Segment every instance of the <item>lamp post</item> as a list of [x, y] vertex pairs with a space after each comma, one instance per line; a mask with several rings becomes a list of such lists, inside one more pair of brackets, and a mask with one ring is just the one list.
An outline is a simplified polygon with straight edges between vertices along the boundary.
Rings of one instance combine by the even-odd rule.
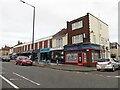
[[35, 6], [31, 5], [32, 4], [27, 3], [24, 1], [20, 0], [20, 2], [24, 3], [32, 7], [33, 9], [33, 26], [32, 39], [32, 48], [31, 46], [32, 52], [32, 62], [34, 60], [33, 56], [35, 55], [33, 55], [34, 51], [34, 33], [35, 21]]

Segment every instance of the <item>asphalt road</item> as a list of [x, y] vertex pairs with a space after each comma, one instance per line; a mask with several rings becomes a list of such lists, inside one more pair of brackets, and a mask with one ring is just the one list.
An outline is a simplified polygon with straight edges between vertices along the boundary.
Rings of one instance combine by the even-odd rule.
[[47, 68], [38, 67], [32, 66], [24, 66], [14, 65], [16, 64], [12, 62], [0, 62], [1, 63], [2, 63], [2, 74], [0, 75], [0, 79], [2, 79], [2, 88], [13, 88], [17, 89], [24, 88], [118, 88], [118, 80], [120, 77], [118, 74], [118, 71], [112, 72], [104, 72], [106, 71], [100, 72], [95, 71], [89, 72], [78, 72], [66, 71], [58, 70]]

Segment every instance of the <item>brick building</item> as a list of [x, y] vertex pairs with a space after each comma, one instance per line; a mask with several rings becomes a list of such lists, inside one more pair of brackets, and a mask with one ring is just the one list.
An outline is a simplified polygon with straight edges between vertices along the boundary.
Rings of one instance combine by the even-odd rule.
[[5, 45], [5, 47], [2, 47], [0, 50], [0, 56], [5, 56], [9, 54], [9, 49], [10, 51], [11, 47]]
[[[47, 55], [50, 51], [50, 49], [52, 46], [52, 36], [47, 37], [43, 38], [36, 40], [35, 39], [34, 48], [34, 57], [36, 57], [36, 56], [40, 59], [38, 60], [42, 60], [41, 61], [45, 59]], [[13, 52], [17, 54], [17, 55], [21, 55], [28, 56], [29, 57], [32, 53], [32, 42], [27, 42], [22, 44], [21, 44], [13, 47]]]
[[[110, 56], [109, 36], [108, 24], [107, 26], [107, 24], [96, 17], [89, 13], [86, 14], [86, 15], [77, 19], [71, 21], [67, 21], [67, 28], [63, 29], [52, 36], [43, 38], [36, 40], [35, 39], [34, 47], [34, 51], [38, 57], [40, 61], [45, 61], [43, 60], [48, 59], [55, 62], [56, 58], [60, 58], [58, 59], [63, 61], [61, 62], [72, 64], [90, 66], [94, 66], [96, 65], [96, 61], [100, 58], [109, 58]], [[32, 50], [31, 49], [31, 42], [27, 42], [29, 43], [26, 43], [13, 47], [14, 52], [15, 52], [18, 54], [30, 55]]]
[[78, 65], [94, 66], [96, 65], [96, 61], [100, 58], [109, 58], [110, 56], [110, 51], [109, 40], [109, 36], [108, 25], [96, 17], [89, 13], [86, 13], [88, 14], [84, 16], [74, 20], [70, 21], [67, 22], [68, 36], [68, 46], [67, 44], [64, 48], [64, 57], [65, 63], [77, 64]]

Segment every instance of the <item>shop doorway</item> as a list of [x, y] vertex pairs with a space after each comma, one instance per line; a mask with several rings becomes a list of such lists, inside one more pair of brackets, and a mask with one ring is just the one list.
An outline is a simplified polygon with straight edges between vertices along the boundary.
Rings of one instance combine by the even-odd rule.
[[50, 53], [46, 52], [42, 53], [40, 53], [40, 61], [43, 62], [51, 62], [50, 57]]
[[85, 53], [81, 52], [79, 53], [78, 54], [78, 65], [83, 65], [84, 59], [84, 54]]

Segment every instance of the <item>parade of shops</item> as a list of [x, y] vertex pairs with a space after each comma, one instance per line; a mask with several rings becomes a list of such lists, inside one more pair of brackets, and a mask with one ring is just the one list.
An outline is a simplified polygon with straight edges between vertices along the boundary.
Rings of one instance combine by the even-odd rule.
[[[39, 58], [37, 58], [39, 62], [46, 62], [56, 63], [56, 61], [57, 59], [59, 63], [70, 64], [80, 65], [85, 66], [95, 66], [96, 64], [96, 60], [98, 60], [100, 58], [109, 58], [110, 54], [109, 37], [108, 29], [108, 25], [96, 17], [89, 13], [86, 14], [86, 15], [77, 19], [71, 21], [67, 21], [67, 28], [65, 28], [61, 30], [54, 35], [36, 40], [35, 39], [34, 47], [34, 51], [33, 49], [34, 54], [33, 56]], [[17, 54], [18, 55], [25, 55], [29, 57], [30, 57], [32, 52], [31, 47], [31, 42], [27, 42], [29, 43], [24, 43], [20, 45], [13, 47], [13, 52]]]

